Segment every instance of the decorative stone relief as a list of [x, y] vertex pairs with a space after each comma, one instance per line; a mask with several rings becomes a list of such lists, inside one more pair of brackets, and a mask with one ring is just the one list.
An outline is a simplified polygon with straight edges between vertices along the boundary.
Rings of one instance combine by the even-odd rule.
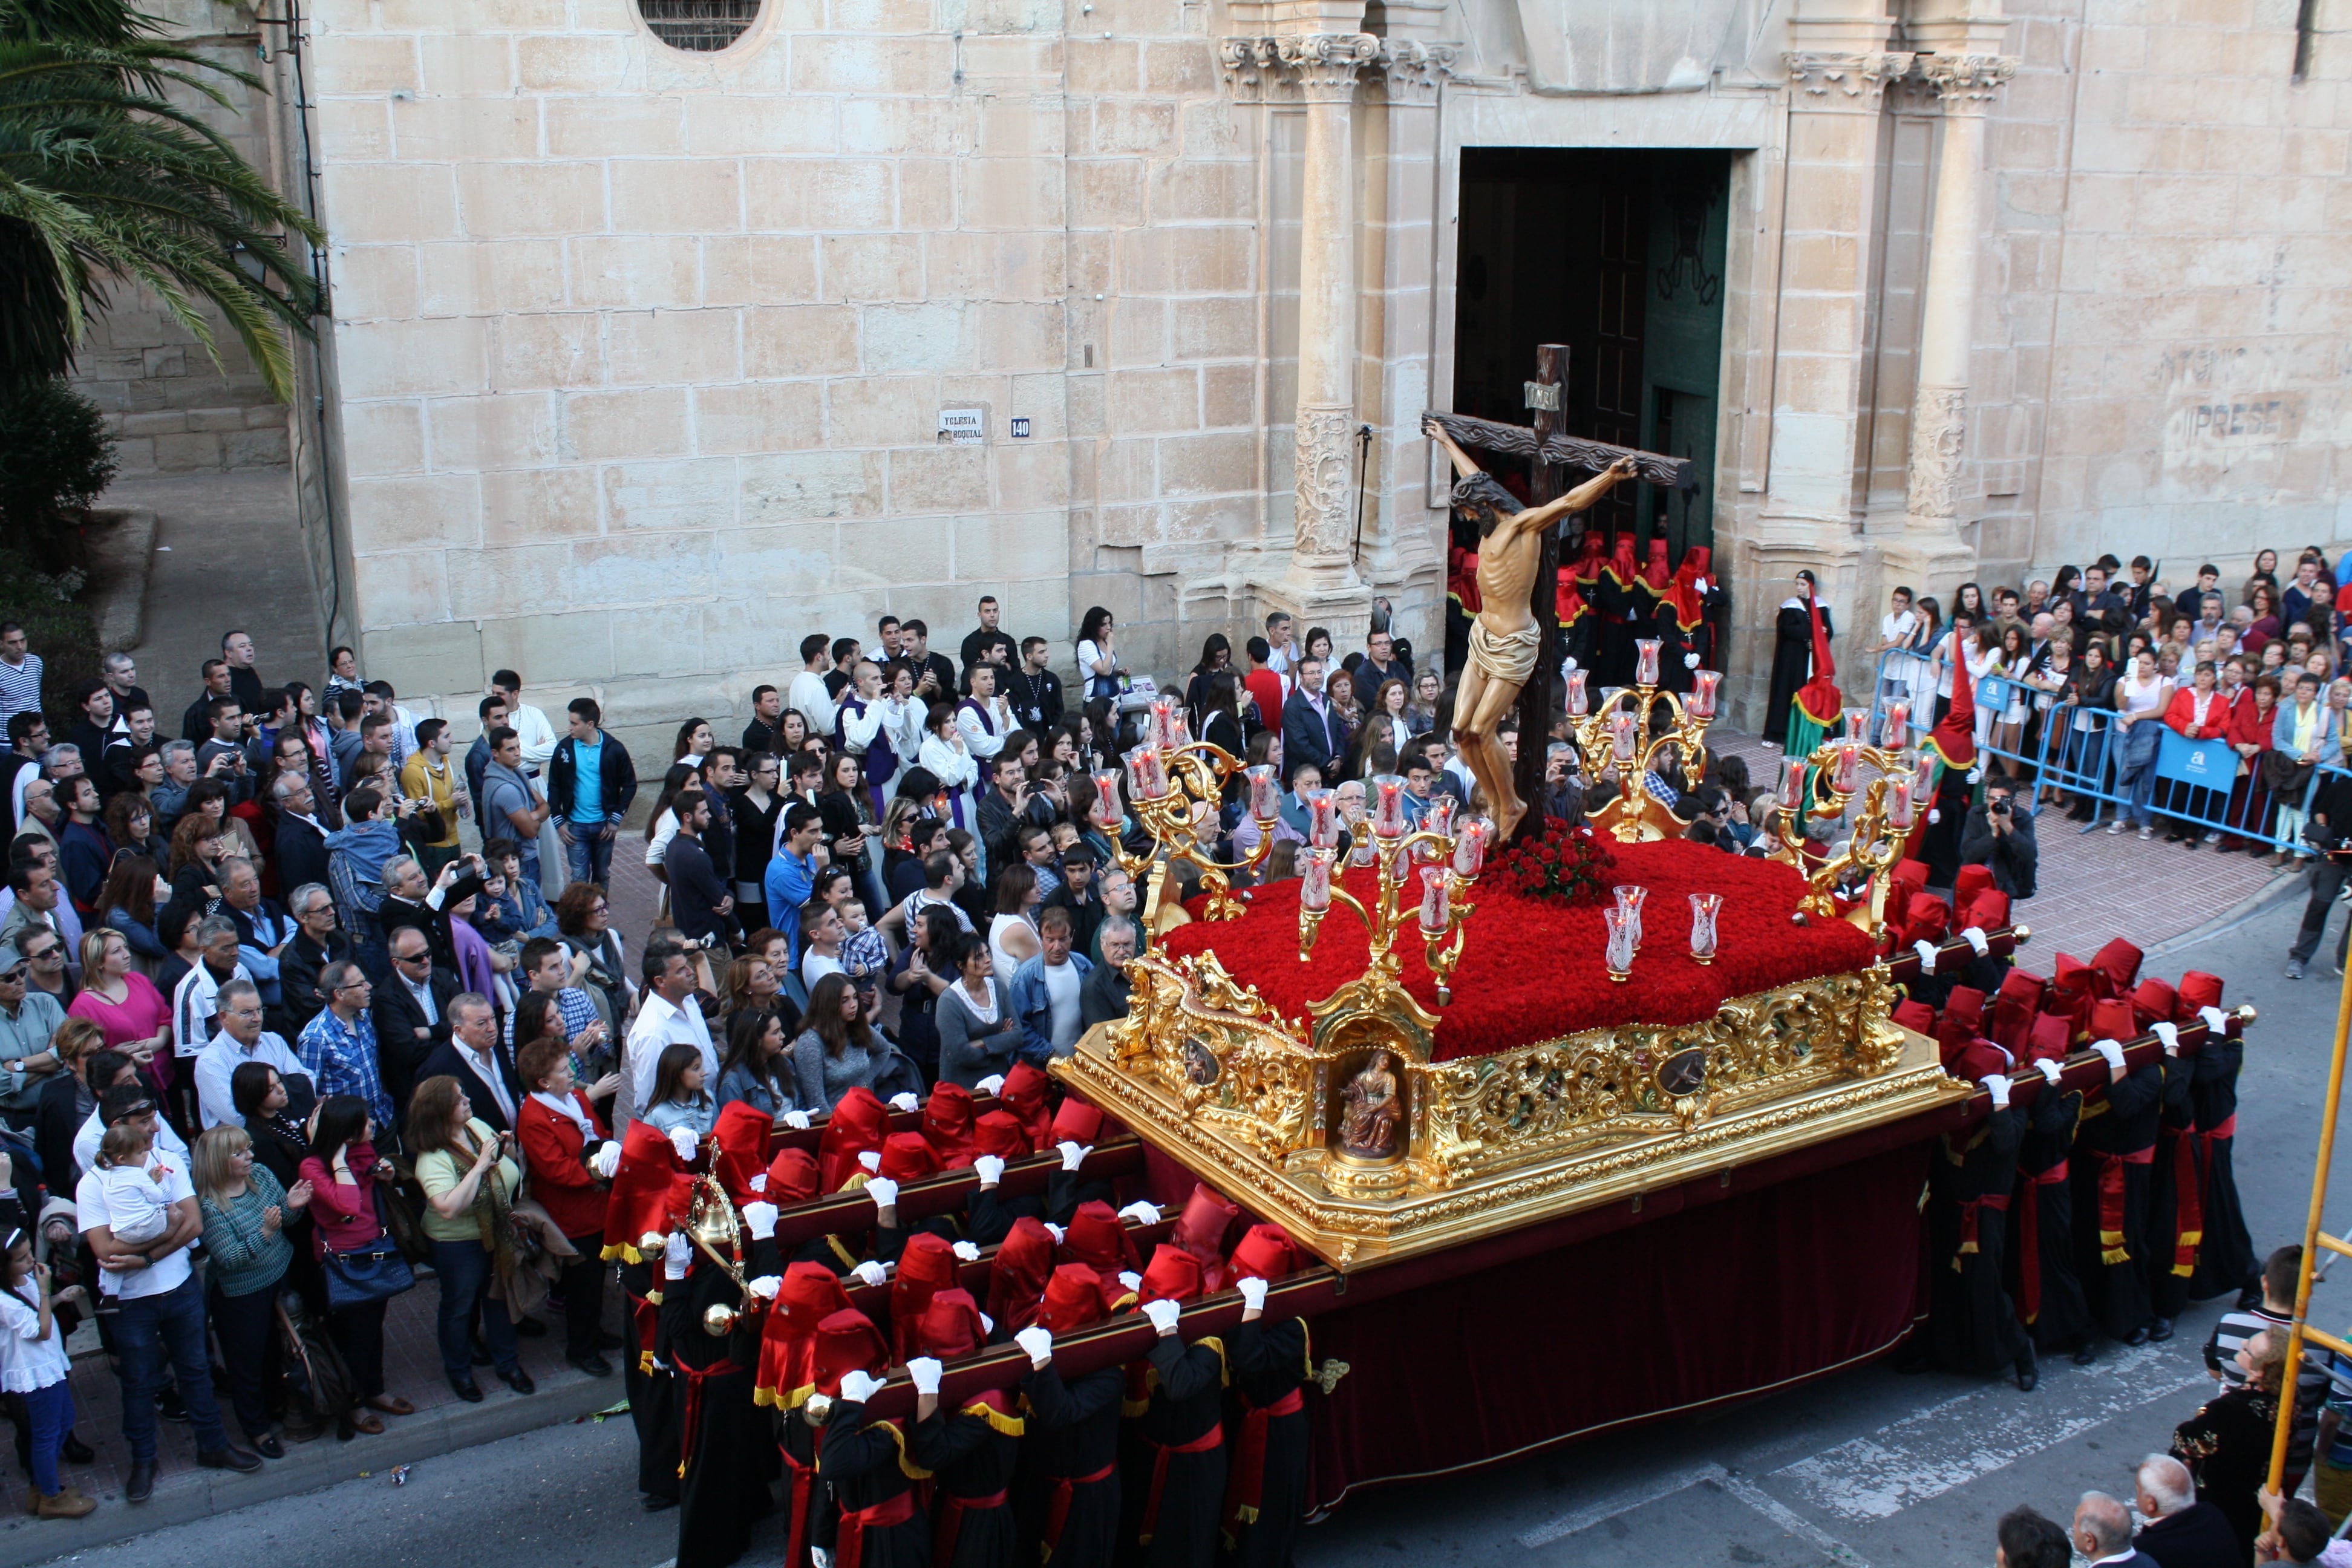
[[1445, 44], [1426, 44], [1413, 39], [1381, 39], [1372, 65], [1384, 77], [1388, 100], [1392, 103], [1433, 104], [1440, 79], [1452, 71], [1457, 55], [1454, 47]]
[[[1367, 34], [1318, 34], [1251, 37], [1229, 37], [1220, 41], [1219, 57], [1225, 79], [1237, 102], [1256, 102], [1277, 99], [1327, 101], [1352, 100], [1360, 70], [1381, 57], [1382, 40]], [[1404, 47], [1420, 52], [1424, 47], [1408, 42]]]
[[1908, 71], [1916, 56], [1906, 52], [1832, 53], [1818, 51], [1790, 51], [1783, 56], [1791, 86], [1826, 107], [1875, 108], [1887, 85]]
[[1294, 557], [1332, 563], [1348, 559], [1353, 549], [1352, 483], [1353, 446], [1359, 421], [1353, 407], [1301, 405], [1296, 414], [1296, 493], [1294, 524]]
[[1967, 389], [1963, 387], [1922, 385], [1916, 391], [1911, 421], [1907, 509], [1914, 519], [1957, 519], [1959, 510], [1960, 472], [1965, 443]]

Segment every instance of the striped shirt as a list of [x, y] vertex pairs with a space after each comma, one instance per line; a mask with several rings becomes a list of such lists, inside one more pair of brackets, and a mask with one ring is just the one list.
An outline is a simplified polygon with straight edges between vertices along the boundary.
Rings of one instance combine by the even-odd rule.
[[42, 705], [42, 681], [44, 662], [40, 655], [28, 653], [20, 665], [13, 665], [0, 658], [0, 727], [20, 711], [38, 711]]
[[[2258, 1307], [2245, 1310], [2233, 1310], [2221, 1313], [2205, 1344], [2204, 1354], [2207, 1368], [2219, 1378], [2223, 1392], [2244, 1384], [2244, 1375], [2233, 1358], [2251, 1337], [2267, 1330], [2285, 1334], [2292, 1320]], [[2291, 1474], [2300, 1475], [2309, 1470], [2320, 1409], [2330, 1394], [2329, 1354], [2322, 1349], [2306, 1348], [2298, 1378], [2295, 1419], [2290, 1436], [2287, 1468]], [[2340, 1398], [2345, 1392], [2340, 1384], [2336, 1391]]]

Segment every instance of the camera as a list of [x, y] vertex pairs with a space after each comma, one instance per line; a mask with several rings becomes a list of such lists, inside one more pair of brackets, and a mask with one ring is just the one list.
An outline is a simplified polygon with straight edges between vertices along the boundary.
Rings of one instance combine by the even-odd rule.
[[2011, 815], [2011, 803], [2005, 799], [1997, 798], [1988, 803], [1988, 813], [2006, 816]]

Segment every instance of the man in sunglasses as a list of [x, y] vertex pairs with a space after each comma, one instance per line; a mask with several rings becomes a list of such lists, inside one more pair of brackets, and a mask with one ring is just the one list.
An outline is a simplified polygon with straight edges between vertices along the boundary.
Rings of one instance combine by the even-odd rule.
[[297, 1040], [297, 1055], [320, 1097], [340, 1094], [354, 1096], [365, 1101], [377, 1127], [379, 1148], [391, 1143], [396, 1119], [394, 1101], [383, 1081], [372, 1009], [373, 988], [362, 968], [347, 957], [327, 963], [319, 973], [319, 985], [327, 1004], [305, 1026]]

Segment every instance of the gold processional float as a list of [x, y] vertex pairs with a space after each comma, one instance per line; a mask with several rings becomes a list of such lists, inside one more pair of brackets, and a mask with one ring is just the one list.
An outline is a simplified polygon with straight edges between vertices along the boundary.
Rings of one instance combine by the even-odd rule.
[[[1312, 795], [1300, 870], [1299, 959], [1308, 958], [1334, 904], [1354, 913], [1369, 938], [1364, 971], [1297, 1017], [1284, 1017], [1208, 952], [1170, 960], [1157, 948], [1129, 963], [1130, 1012], [1091, 1029], [1053, 1072], [1197, 1177], [1285, 1228], [1304, 1247], [1341, 1270], [1442, 1249], [1948, 1106], [1973, 1090], [1943, 1072], [1935, 1043], [1892, 1022], [1897, 994], [1885, 962], [1725, 1000], [1710, 1019], [1675, 1026], [1626, 1023], [1458, 1060], [1433, 1060], [1437, 1019], [1402, 984], [1399, 944], [1418, 940], [1444, 1006], [1494, 829], [1486, 819], [1454, 821], [1441, 795], [1418, 828], [1408, 828], [1400, 777], [1371, 778], [1360, 820], [1347, 820], [1328, 790]], [[1181, 708], [1163, 697], [1150, 710], [1148, 741], [1126, 757], [1126, 795], [1154, 847], [1120, 862], [1142, 881], [1149, 930], [1180, 919], [1172, 885], [1180, 863], [1198, 872], [1208, 921], [1243, 918], [1230, 877], [1264, 863], [1278, 811], [1277, 773], [1186, 735]], [[1780, 853], [1809, 883], [1793, 920], [1846, 919], [1878, 937], [1885, 884], [1932, 775], [1933, 755], [1862, 743], [1859, 716], [1790, 773], [1779, 805]], [[1679, 836], [1682, 826], [1647, 787], [1650, 775], [1678, 765], [1690, 788], [1702, 778], [1720, 673], [1699, 669], [1687, 700], [1656, 686], [1657, 643], [1643, 641], [1634, 688], [1611, 689], [1591, 709], [1582, 670], [1570, 673], [1569, 712], [1589, 778], [1615, 773], [1619, 791], [1591, 822], [1622, 844]], [[1239, 774], [1258, 834], [1246, 859], [1221, 864], [1208, 856], [1225, 785]], [[1638, 889], [1603, 914], [1612, 979], [1627, 979], [1642, 938]], [[1801, 820], [1843, 820], [1861, 796], [1846, 841], [1817, 866], [1801, 858]], [[1712, 960], [1714, 909], [1694, 905], [1692, 959]], [[1338, 884], [1344, 867], [1373, 868], [1376, 891], [1361, 900]], [[1104, 799], [1118, 801], [1118, 772], [1097, 776]]]

